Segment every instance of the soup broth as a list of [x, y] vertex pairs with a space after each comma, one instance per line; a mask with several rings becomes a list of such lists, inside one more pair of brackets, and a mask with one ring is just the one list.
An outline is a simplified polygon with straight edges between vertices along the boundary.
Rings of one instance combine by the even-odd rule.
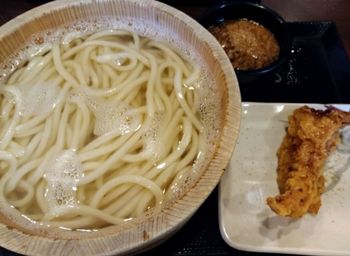
[[[208, 89], [202, 87], [204, 71], [196, 62], [184, 57], [170, 45], [126, 30], [105, 30], [96, 33], [65, 39], [50, 46], [42, 47], [0, 84], [0, 105], [1, 109], [0, 128], [0, 200], [9, 208], [14, 207], [23, 216], [36, 224], [73, 229], [94, 229], [122, 223], [142, 215], [150, 209], [160, 207], [179, 190], [179, 185], [202, 166], [210, 139], [215, 137], [214, 120], [215, 100], [210, 100]], [[45, 44], [45, 40], [40, 38], [34, 42], [39, 46]], [[214, 134], [210, 135], [207, 130], [213, 130]]]

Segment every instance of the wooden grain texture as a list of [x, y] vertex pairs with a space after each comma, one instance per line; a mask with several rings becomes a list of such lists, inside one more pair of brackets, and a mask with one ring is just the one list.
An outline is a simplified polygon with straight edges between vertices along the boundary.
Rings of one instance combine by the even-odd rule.
[[[186, 223], [208, 196], [218, 183], [231, 156], [237, 139], [240, 123], [240, 113], [241, 105], [237, 79], [234, 74], [232, 66], [223, 50], [211, 34], [189, 17], [173, 8], [157, 2], [148, 1], [128, 0], [112, 1], [108, 0], [94, 1], [77, 0], [73, 1], [61, 0], [35, 9], [7, 23], [0, 28], [0, 66], [6, 64], [7, 58], [21, 49], [25, 48], [33, 39], [33, 35], [41, 31], [63, 28], [77, 21], [84, 21], [112, 15], [116, 17], [136, 17], [140, 20], [152, 22], [146, 24], [160, 24], [170, 32], [172, 37], [180, 38], [187, 44], [197, 51], [205, 65], [210, 68], [217, 93], [220, 95], [221, 103], [215, 117], [221, 120], [222, 125], [219, 131], [220, 136], [215, 142], [217, 146], [212, 158], [208, 160], [206, 168], [200, 171], [198, 176], [175, 198], [153, 214], [147, 214], [142, 218], [137, 218], [122, 225], [117, 225], [102, 229], [98, 232], [90, 232], [66, 231], [58, 229], [33, 226], [30, 222], [23, 218], [21, 223], [14, 223], [2, 213], [5, 208], [0, 203], [0, 214], [3, 220], [12, 228], [0, 223], [0, 246], [27, 255], [102, 255], [128, 252], [145, 248], [173, 233]], [[13, 209], [13, 214], [21, 214]]]

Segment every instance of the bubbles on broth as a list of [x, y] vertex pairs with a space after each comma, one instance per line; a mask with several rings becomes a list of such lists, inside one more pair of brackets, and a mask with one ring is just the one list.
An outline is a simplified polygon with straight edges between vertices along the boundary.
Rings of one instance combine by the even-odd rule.
[[76, 207], [78, 203], [76, 199], [77, 184], [83, 176], [83, 168], [81, 163], [76, 153], [72, 150], [66, 150], [56, 155], [49, 161], [45, 167], [44, 177], [47, 183], [47, 188], [45, 194], [45, 198], [47, 199], [48, 207], [49, 212], [45, 214], [57, 217], [63, 214], [70, 208]]
[[94, 134], [98, 136], [114, 131], [119, 131], [119, 135], [124, 135], [128, 133], [137, 131], [140, 127], [142, 123], [141, 116], [135, 109], [120, 101], [115, 101], [100, 99], [89, 97], [87, 101], [88, 105], [95, 115], [95, 119]]
[[155, 165], [156, 165], [159, 159], [159, 157], [163, 149], [159, 134], [162, 127], [162, 121], [165, 115], [161, 112], [156, 112], [151, 121], [151, 125], [149, 129], [144, 136], [145, 145], [143, 145], [143, 153], [146, 155], [150, 156], [150, 157]]
[[50, 82], [38, 83], [33, 85], [29, 84], [24, 84], [19, 87], [21, 94], [22, 102], [20, 110], [20, 115], [25, 116], [40, 115], [49, 112], [58, 104], [62, 101], [64, 97], [62, 91], [61, 87], [58, 85], [58, 81], [48, 81]]

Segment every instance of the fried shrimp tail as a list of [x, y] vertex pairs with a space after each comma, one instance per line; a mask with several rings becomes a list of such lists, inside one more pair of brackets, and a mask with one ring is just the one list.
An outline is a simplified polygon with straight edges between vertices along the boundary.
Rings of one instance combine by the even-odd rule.
[[323, 174], [323, 167], [328, 156], [336, 147], [340, 140], [339, 129], [350, 123], [350, 112], [345, 112], [330, 106], [323, 110], [316, 110], [305, 106], [295, 110], [288, 120], [288, 127], [287, 132], [277, 153], [278, 158], [277, 179], [280, 195], [267, 198], [267, 203], [272, 210], [281, 216], [287, 216], [295, 218], [302, 217], [305, 213], [317, 214], [321, 205], [321, 195], [324, 191], [325, 181]]

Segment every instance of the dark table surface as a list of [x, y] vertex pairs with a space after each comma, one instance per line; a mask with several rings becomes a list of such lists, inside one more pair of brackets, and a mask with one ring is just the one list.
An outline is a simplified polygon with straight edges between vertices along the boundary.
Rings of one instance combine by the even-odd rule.
[[[350, 103], [350, 68], [348, 57], [350, 53], [350, 1], [346, 0], [261, 0], [262, 4], [267, 6], [279, 13], [286, 21], [290, 21], [290, 29], [295, 37], [294, 48], [295, 52], [288, 64], [287, 68], [294, 65], [304, 65], [313, 66], [313, 62], [324, 62], [326, 65], [318, 65], [318, 69], [312, 70], [308, 74], [300, 73], [291, 75], [298, 76], [298, 84], [291, 84], [299, 88], [296, 93], [304, 92], [304, 97], [295, 98], [284, 98], [278, 95], [274, 98], [269, 97], [268, 101], [340, 103]], [[219, 228], [218, 213], [218, 189], [217, 187], [196, 213], [180, 231], [169, 239], [152, 250], [144, 253], [144, 255], [255, 255], [255, 253], [239, 251], [228, 246], [221, 237]], [[40, 0], [1, 0], [0, 17], [0, 25], [22, 13], [48, 1]], [[167, 3], [181, 10], [196, 19], [209, 7], [220, 2], [213, 0], [163, 0]], [[245, 88], [241, 88], [244, 101], [267, 101], [263, 96], [259, 98], [252, 94]], [[305, 93], [305, 83], [311, 84], [311, 90], [313, 85], [317, 84], [323, 88], [317, 93]], [[4, 249], [0, 249], [0, 255], [17, 255]], [[316, 35], [311, 41], [305, 36], [313, 33]], [[316, 76], [322, 69], [323, 74], [322, 81]], [[282, 83], [287, 86], [290, 81], [282, 79]], [[281, 74], [287, 73], [285, 70], [281, 70]], [[304, 22], [306, 21], [316, 21], [316, 23]], [[288, 87], [285, 87], [284, 91], [289, 91]], [[319, 21], [331, 21], [330, 23]], [[348, 91], [349, 96], [345, 96]], [[270, 89], [276, 91], [275, 88]]]

